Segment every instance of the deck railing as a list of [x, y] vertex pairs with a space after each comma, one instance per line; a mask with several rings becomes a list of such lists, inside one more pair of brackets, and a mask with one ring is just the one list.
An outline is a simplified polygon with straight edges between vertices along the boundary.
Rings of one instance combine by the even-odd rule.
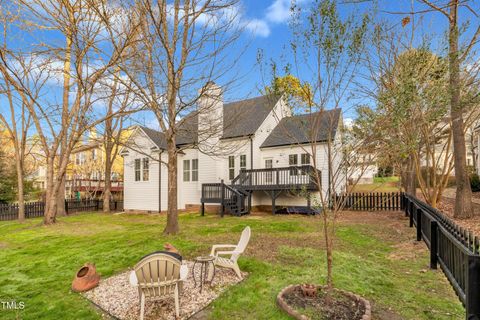
[[243, 213], [246, 207], [246, 202], [247, 195], [241, 191], [233, 187], [226, 184], [222, 181], [221, 183], [212, 183], [202, 184], [202, 194], [201, 198], [202, 208], [202, 215], [204, 212], [204, 203], [218, 203], [222, 205], [221, 215], [223, 216], [225, 209], [229, 209], [233, 214], [238, 215]]
[[[263, 190], [286, 189], [294, 189], [305, 188], [310, 190], [313, 189], [317, 189], [314, 173], [317, 169], [312, 166], [291, 166], [287, 167], [252, 169], [242, 169], [237, 177], [232, 181], [231, 185], [237, 188], [248, 190]], [[318, 171], [319, 175], [321, 176], [320, 171]]]

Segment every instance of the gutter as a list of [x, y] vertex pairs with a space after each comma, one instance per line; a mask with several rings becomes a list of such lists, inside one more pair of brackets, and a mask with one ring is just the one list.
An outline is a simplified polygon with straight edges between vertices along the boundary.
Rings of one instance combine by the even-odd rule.
[[250, 137], [250, 158], [251, 156], [250, 161], [250, 168], [253, 169], [253, 139], [251, 135]]

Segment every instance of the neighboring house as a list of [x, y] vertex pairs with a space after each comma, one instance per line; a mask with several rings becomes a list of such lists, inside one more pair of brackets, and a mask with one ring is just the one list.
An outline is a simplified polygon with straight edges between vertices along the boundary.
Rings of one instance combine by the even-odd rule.
[[[106, 156], [102, 140], [104, 138], [98, 138], [95, 130], [92, 130], [86, 140], [77, 144], [77, 145], [72, 151], [69, 165], [67, 169], [65, 188], [67, 198], [99, 198], [103, 194], [105, 179], [105, 160]], [[112, 197], [117, 198], [121, 198], [123, 194], [123, 157], [117, 156], [112, 164], [111, 183], [111, 187]]]
[[[307, 152], [311, 150], [308, 137], [315, 137], [317, 166], [322, 178], [322, 189], [325, 195], [330, 190], [341, 193], [345, 186], [345, 176], [329, 177], [328, 164], [327, 140], [330, 136], [333, 145], [340, 142], [340, 129], [342, 125], [342, 117], [339, 109], [308, 115], [292, 116], [289, 109], [280, 97], [273, 95], [267, 95], [226, 104], [221, 100], [221, 89], [213, 83], [209, 83], [205, 90], [210, 94], [200, 98], [198, 102], [198, 111], [186, 116], [177, 136], [177, 147], [181, 149], [178, 158], [178, 209], [196, 209], [204, 203], [223, 204], [227, 211], [236, 214], [246, 213], [254, 206], [304, 206], [311, 203], [311, 197], [317, 194], [307, 173], [313, 171], [312, 162]], [[124, 158], [124, 208], [128, 210], [156, 212], [167, 210], [168, 189], [167, 184], [167, 158], [165, 138], [163, 133], [144, 127], [137, 127], [131, 136], [125, 148], [121, 152]], [[221, 119], [219, 132], [206, 137], [204, 128], [215, 122], [214, 116]], [[331, 156], [333, 168], [338, 168], [342, 160], [340, 151]], [[306, 133], [313, 120], [317, 122], [319, 130], [313, 135]], [[209, 150], [217, 149], [216, 154], [210, 154]], [[202, 112], [208, 104], [208, 112]], [[219, 154], [218, 150], [224, 150], [224, 154]], [[159, 158], [163, 162], [159, 166]]]
[[374, 182], [374, 178], [378, 171], [378, 167], [375, 160], [377, 159], [372, 155], [367, 154], [363, 154], [358, 156], [350, 163], [349, 170], [347, 174], [349, 184], [370, 184]]

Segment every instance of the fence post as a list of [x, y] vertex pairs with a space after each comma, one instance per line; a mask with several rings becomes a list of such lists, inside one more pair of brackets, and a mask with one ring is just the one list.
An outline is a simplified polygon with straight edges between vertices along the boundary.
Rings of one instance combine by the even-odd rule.
[[438, 258], [437, 253], [438, 255], [438, 241], [437, 243], [438, 235], [438, 225], [437, 221], [433, 220], [431, 220], [430, 225], [431, 229], [430, 246], [430, 268], [433, 269], [437, 269], [437, 264]]
[[68, 200], [66, 199], [64, 200], [65, 206], [65, 212], [68, 216]]
[[414, 210], [415, 206], [414, 206], [413, 202], [410, 201], [409, 204], [410, 209], [409, 212], [409, 227], [413, 227], [413, 220]]
[[96, 211], [98, 211], [99, 210], [99, 206], [100, 200], [98, 199], [96, 199]]
[[422, 239], [421, 229], [422, 211], [420, 208], [417, 208], [416, 213], [416, 225], [417, 241], [421, 241]]
[[480, 256], [476, 255], [468, 255], [468, 265], [466, 279], [466, 301], [465, 305], [466, 309], [466, 320], [476, 319], [480, 319], [480, 303], [477, 302], [480, 301]]

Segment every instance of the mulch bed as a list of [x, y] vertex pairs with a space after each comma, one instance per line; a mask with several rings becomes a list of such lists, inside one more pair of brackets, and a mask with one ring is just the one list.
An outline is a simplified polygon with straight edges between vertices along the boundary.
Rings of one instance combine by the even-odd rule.
[[365, 312], [365, 306], [361, 303], [339, 292], [333, 291], [330, 296], [330, 303], [327, 304], [325, 292], [319, 289], [316, 296], [312, 297], [306, 297], [304, 296], [300, 287], [295, 287], [294, 289], [284, 294], [283, 298], [288, 305], [293, 308], [301, 314], [307, 315], [310, 319], [333, 320], [361, 320]]
[[[129, 284], [129, 276], [131, 271], [130, 270], [100, 281], [99, 286], [83, 294], [88, 299], [92, 302], [106, 314], [105, 316], [123, 320], [138, 319], [140, 310], [138, 290]], [[193, 262], [185, 261], [189, 269], [189, 274], [187, 279], [183, 284], [183, 289], [180, 295], [180, 319], [187, 319], [204, 309], [224, 291], [229, 287], [240, 282], [233, 271], [228, 269], [218, 267], [215, 271], [215, 276], [212, 285], [205, 285], [201, 293], [198, 286], [195, 288], [192, 272]], [[162, 300], [153, 300], [147, 299], [145, 306], [145, 320], [152, 319], [175, 319], [175, 311], [173, 295], [172, 297]], [[194, 271], [199, 272], [199, 265], [197, 265]], [[245, 277], [247, 273], [242, 272], [242, 276]], [[196, 278], [198, 281], [198, 273]]]
[[437, 206], [440, 211], [444, 213], [456, 223], [462, 227], [472, 231], [475, 235], [480, 236], [480, 205], [476, 203], [473, 203], [474, 210], [475, 212], [475, 216], [469, 219], [457, 219], [453, 217], [454, 213], [455, 201], [454, 199], [444, 197], [441, 201]]

